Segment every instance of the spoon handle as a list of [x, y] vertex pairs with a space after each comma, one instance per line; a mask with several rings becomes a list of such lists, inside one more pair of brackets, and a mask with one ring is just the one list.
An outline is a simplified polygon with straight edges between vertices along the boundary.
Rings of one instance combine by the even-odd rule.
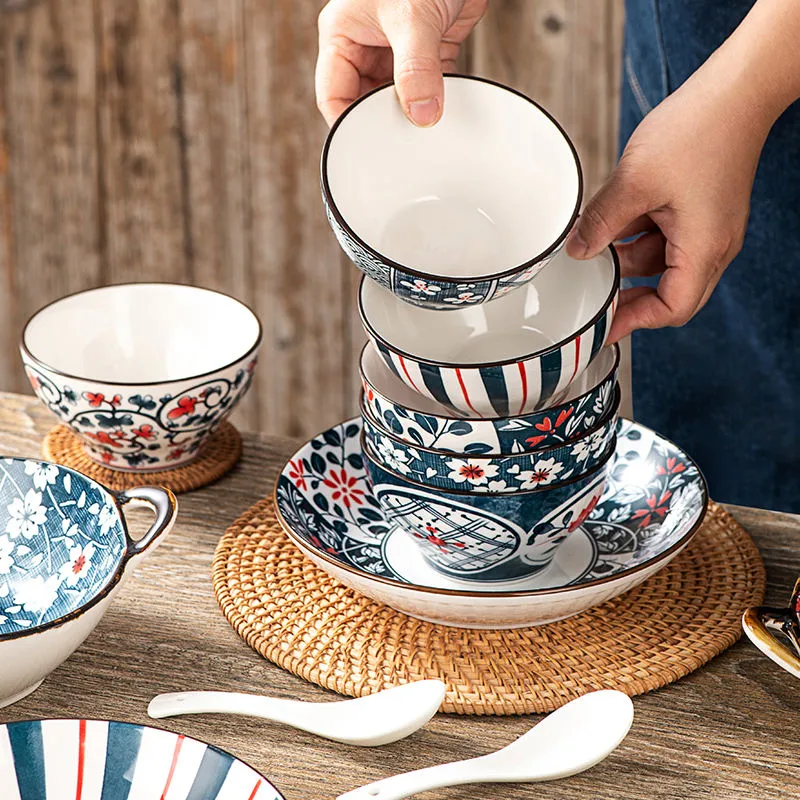
[[148, 707], [148, 714], [155, 719], [187, 714], [220, 713], [252, 716], [300, 727], [305, 721], [304, 716], [296, 701], [279, 698], [272, 698], [242, 693], [207, 691], [193, 691], [161, 694], [153, 698]]
[[400, 800], [425, 791], [438, 788], [478, 782], [495, 782], [503, 779], [491, 774], [491, 770], [484, 770], [480, 764], [482, 757], [468, 760], [449, 763], [400, 774], [361, 787], [339, 796], [336, 800]]

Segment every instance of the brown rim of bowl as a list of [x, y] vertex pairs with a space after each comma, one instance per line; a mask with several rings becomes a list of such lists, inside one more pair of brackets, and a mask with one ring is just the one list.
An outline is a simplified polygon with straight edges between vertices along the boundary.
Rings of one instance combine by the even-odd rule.
[[[0, 648], [5, 641], [11, 641], [34, 635], [63, 625], [76, 619], [105, 599], [119, 583], [130, 560], [130, 555], [127, 548], [132, 540], [124, 513], [115, 493], [94, 479], [62, 464], [57, 464], [60, 469], [68, 470], [71, 474], [91, 483], [99, 488], [112, 499], [120, 520], [125, 539], [124, 548], [114, 571], [108, 580], [95, 595], [75, 609], [48, 622], [18, 631], [0, 634]], [[20, 457], [5, 457], [19, 462], [32, 461], [47, 463], [40, 460]]]
[[466, 460], [498, 460], [529, 457], [545, 457], [552, 452], [574, 444], [592, 435], [609, 423], [613, 418], [615, 426], [621, 400], [621, 390], [618, 384], [614, 387], [612, 403], [609, 408], [592, 427], [585, 431], [579, 436], [552, 446], [538, 450], [515, 453], [487, 453], [473, 454], [445, 451], [412, 443], [402, 439], [386, 429], [369, 411], [364, 404], [362, 391], [359, 402], [359, 406], [362, 416], [384, 436], [395, 444], [421, 451], [432, 453], [438, 456]]
[[[596, 389], [618, 371], [620, 365], [621, 353], [619, 345], [615, 343], [604, 345], [614, 352], [612, 367], [607, 373], [590, 388], [578, 396], [561, 402], [553, 406], [524, 414], [487, 417], [477, 417], [455, 416], [428, 412], [394, 401], [376, 387], [366, 376], [362, 367], [364, 355], [369, 347], [375, 347], [374, 341], [368, 340], [362, 348], [359, 358], [359, 372], [362, 382], [366, 384], [387, 403], [399, 408], [403, 408], [425, 416], [451, 421], [464, 421], [478, 423], [490, 423], [497, 421], [516, 419], [541, 414], [548, 413], [568, 404], [577, 403]], [[447, 407], [435, 400], [430, 400], [448, 411]], [[378, 357], [385, 366], [379, 352]], [[389, 370], [394, 378], [400, 379]], [[404, 382], [402, 385], [410, 389]]]
[[[708, 489], [704, 476], [695, 461], [673, 442], [638, 423], [633, 423], [638, 427], [652, 432], [662, 441], [667, 443], [684, 455], [686, 459], [697, 471], [702, 494], [701, 513], [689, 529], [670, 547], [637, 566], [619, 573], [577, 585], [556, 587], [545, 589], [493, 592], [445, 589], [417, 585], [382, 576], [373, 575], [342, 563], [329, 555], [314, 548], [292, 531], [291, 527], [283, 517], [277, 502], [273, 503], [277, 519], [287, 537], [304, 551], [310, 552], [338, 569], [354, 574], [362, 580], [366, 579], [407, 591], [438, 595], [493, 599], [500, 598], [545, 596], [549, 594], [561, 594], [610, 583], [614, 581], [640, 572], [672, 555], [687, 545], [698, 531], [704, 520], [708, 505]], [[278, 482], [289, 462], [294, 459], [297, 450], [286, 462], [276, 478], [274, 485], [274, 496], [277, 492]], [[359, 419], [355, 417], [333, 427], [342, 427]], [[317, 439], [324, 431], [311, 438]]]
[[[260, 318], [249, 305], [226, 293], [213, 289], [164, 281], [145, 281], [139, 282], [131, 281], [122, 283], [110, 284], [70, 293], [58, 298], [43, 306], [28, 317], [20, 337], [20, 350], [23, 356], [39, 368], [64, 378], [111, 386], [157, 386], [177, 382], [201, 379], [230, 368], [250, 357], [259, 349], [263, 336], [263, 328]], [[245, 353], [226, 364], [202, 373], [162, 380], [132, 381], [112, 381], [71, 374], [51, 366], [40, 359], [29, 350], [25, 342], [25, 336], [29, 326], [36, 317], [58, 303], [69, 298], [100, 290], [120, 287], [145, 286], [165, 286], [198, 289], [222, 296], [234, 301], [250, 312], [256, 321], [258, 331], [254, 342]]]
[[[611, 252], [614, 269], [611, 291], [599, 309], [588, 322], [565, 338], [545, 348], [526, 355], [521, 355], [510, 358], [480, 363], [438, 361], [413, 354], [398, 348], [379, 335], [368, 320], [363, 304], [363, 292], [367, 276], [362, 274], [358, 290], [358, 310], [361, 321], [369, 337], [382, 344], [390, 351], [413, 362], [422, 363], [434, 366], [461, 369], [479, 369], [529, 361], [535, 358], [541, 358], [558, 350], [590, 329], [606, 314], [618, 294], [620, 286], [620, 266], [618, 256], [613, 244], [609, 244], [607, 249]], [[411, 305], [384, 287], [379, 287], [400, 302]], [[454, 308], [454, 313], [460, 310]]]
[[194, 741], [204, 745], [208, 749], [216, 751], [228, 757], [234, 762], [238, 762], [251, 770], [255, 775], [268, 784], [277, 792], [278, 800], [287, 800], [271, 778], [267, 778], [263, 773], [255, 768], [248, 762], [234, 755], [229, 751], [217, 745], [213, 745], [199, 738], [163, 728], [157, 728], [151, 725], [124, 720], [108, 718], [102, 719], [94, 717], [48, 717], [46, 718], [26, 718], [13, 720], [0, 723], [0, 727], [3, 727], [45, 722], [78, 722], [82, 721], [89, 722], [108, 723], [133, 728], [147, 729], [159, 732], [164, 732], [185, 740]]
[[578, 181], [576, 202], [568, 223], [555, 241], [541, 253], [518, 266], [492, 274], [468, 277], [440, 276], [403, 265], [383, 255], [363, 240], [346, 221], [335, 203], [328, 179], [327, 163], [332, 140], [344, 119], [361, 103], [378, 92], [391, 89], [394, 83], [386, 83], [371, 90], [352, 103], [337, 119], [327, 134], [321, 155], [320, 168], [322, 190], [325, 201], [336, 221], [358, 245], [385, 265], [411, 275], [441, 283], [457, 283], [498, 280], [523, 271], [539, 262], [558, 249], [564, 241], [578, 217], [582, 200], [584, 184], [581, 163], [576, 149], [572, 141], [558, 121], [545, 109], [521, 92], [503, 84], [480, 76], [444, 73], [443, 78], [450, 79], [468, 80], [487, 84], [506, 91], [523, 99], [540, 111], [556, 128], [568, 145], [576, 166]]

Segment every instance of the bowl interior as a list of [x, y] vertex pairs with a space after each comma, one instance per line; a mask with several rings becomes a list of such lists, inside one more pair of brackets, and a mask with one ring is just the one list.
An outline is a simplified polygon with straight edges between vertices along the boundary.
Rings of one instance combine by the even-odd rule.
[[[451, 409], [414, 391], [396, 376], [388, 367], [381, 357], [373, 342], [368, 342], [361, 353], [360, 366], [361, 374], [365, 382], [375, 390], [385, 400], [399, 407], [429, 415], [447, 419], [468, 418], [473, 415], [454, 416]], [[604, 347], [583, 373], [570, 385], [569, 390], [558, 405], [567, 404], [587, 393], [599, 385], [613, 370], [617, 360], [617, 345]], [[548, 409], [542, 409], [527, 416], [539, 416]], [[486, 420], [487, 424], [491, 424], [492, 420]], [[511, 419], [504, 417], [499, 419]]]
[[114, 577], [126, 545], [125, 529], [113, 497], [98, 484], [69, 469], [42, 461], [3, 458], [0, 462], [0, 638], [46, 624], [72, 612], [93, 598]]
[[109, 383], [144, 383], [168, 381], [203, 375], [232, 364], [245, 356], [258, 342], [260, 331], [258, 319], [249, 308], [235, 299], [214, 291], [184, 285], [140, 283], [102, 287], [66, 297], [42, 309], [31, 318], [23, 334], [23, 346], [33, 358], [45, 366], [68, 376]]
[[616, 290], [617, 272], [611, 250], [606, 250], [594, 258], [583, 261], [572, 259], [562, 249], [533, 281], [503, 297], [474, 306], [445, 311], [426, 309], [407, 303], [371, 280], [362, 280], [360, 288], [360, 308], [364, 322], [375, 335], [392, 349], [421, 360], [448, 365], [476, 365], [508, 361], [530, 356], [571, 338], [592, 321], [610, 300]]
[[441, 122], [430, 128], [418, 128], [406, 120], [392, 86], [382, 88], [349, 108], [332, 131], [323, 154], [323, 179], [334, 208], [354, 234], [376, 252], [401, 265], [433, 276], [478, 277], [511, 270], [546, 252], [568, 229], [580, 203], [581, 181], [578, 159], [567, 137], [554, 121], [530, 100], [509, 89], [484, 81], [454, 76], [445, 78], [445, 104]]

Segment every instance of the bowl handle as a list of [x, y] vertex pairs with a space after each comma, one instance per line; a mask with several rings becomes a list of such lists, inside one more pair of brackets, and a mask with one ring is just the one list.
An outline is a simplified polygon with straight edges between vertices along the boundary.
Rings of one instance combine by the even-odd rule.
[[143, 486], [120, 491], [113, 493], [120, 507], [128, 504], [146, 506], [155, 512], [156, 518], [148, 531], [139, 540], [133, 540], [127, 533], [127, 559], [136, 559], [144, 555], [146, 551], [154, 549], [173, 526], [177, 515], [178, 507], [177, 500], [173, 492], [166, 488]]
[[[745, 632], [753, 644], [772, 660], [791, 674], [800, 678], [800, 627], [790, 610], [775, 609], [763, 607], [746, 609], [741, 620]], [[771, 631], [779, 631], [792, 643], [791, 648]]]

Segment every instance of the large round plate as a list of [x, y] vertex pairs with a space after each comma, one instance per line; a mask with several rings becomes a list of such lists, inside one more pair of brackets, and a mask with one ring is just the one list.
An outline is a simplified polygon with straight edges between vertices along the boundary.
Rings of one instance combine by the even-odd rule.
[[446, 578], [432, 569], [421, 556], [413, 540], [388, 519], [372, 493], [364, 468], [360, 445], [361, 421], [357, 417], [317, 435], [293, 455], [280, 474], [276, 486], [277, 514], [287, 534], [313, 562], [338, 580], [369, 597], [415, 617], [440, 624], [478, 628], [513, 628], [544, 624], [579, 613], [628, 591], [662, 568], [687, 545], [702, 522], [708, 499], [705, 481], [695, 463], [675, 445], [649, 429], [626, 419], [617, 422], [617, 445], [603, 497], [584, 525], [564, 542], [550, 568], [533, 577], [501, 583], [484, 583]]
[[194, 739], [159, 729], [126, 723], [95, 720], [56, 719], [15, 722], [0, 726], [0, 796], [5, 800], [75, 800], [142, 800], [170, 798], [190, 800], [284, 800], [283, 796], [268, 780], [228, 753]]

